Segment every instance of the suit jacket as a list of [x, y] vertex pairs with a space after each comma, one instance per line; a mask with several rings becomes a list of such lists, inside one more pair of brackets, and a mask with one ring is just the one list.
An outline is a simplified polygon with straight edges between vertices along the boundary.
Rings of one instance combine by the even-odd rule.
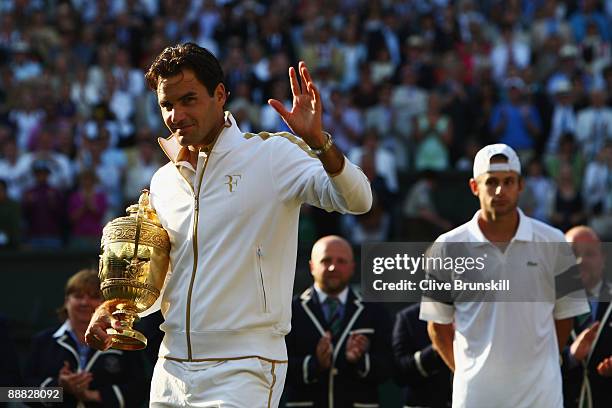
[[[338, 335], [333, 339], [334, 349], [332, 368], [321, 372], [316, 355], [316, 346], [328, 327], [322, 308], [315, 290], [312, 286], [301, 295], [295, 297], [292, 303], [292, 330], [286, 338], [287, 348], [289, 357], [287, 383], [285, 388], [286, 406], [291, 407], [374, 407], [378, 407], [378, 385], [386, 381], [391, 372], [392, 365], [390, 341], [391, 321], [385, 309], [377, 304], [363, 303], [358, 295], [350, 289], [346, 301], [342, 323]], [[357, 363], [353, 364], [348, 362], [345, 357], [346, 343], [351, 332], [365, 334], [370, 342], [369, 349]]]
[[[592, 401], [592, 408], [607, 408], [612, 407], [612, 377], [603, 377], [597, 373], [597, 365], [605, 358], [612, 356], [612, 309], [611, 296], [612, 284], [608, 282], [603, 284], [600, 294], [600, 302], [597, 308], [596, 318], [600, 323], [599, 332], [592, 346], [592, 350], [584, 363], [578, 363], [569, 358], [569, 346], [564, 351], [562, 371], [564, 384], [564, 406], [569, 407], [582, 407], [579, 401]], [[571, 341], [584, 330], [593, 324], [593, 319], [588, 316], [584, 318], [577, 318], [575, 322], [575, 328], [572, 334]]]
[[418, 303], [406, 308], [397, 313], [393, 333], [392, 344], [396, 369], [395, 379], [398, 384], [403, 387], [403, 393], [404, 405], [437, 408], [451, 407], [452, 389], [452, 377], [451, 372], [437, 352], [433, 350], [427, 330], [427, 322], [419, 320], [420, 304]]
[[[34, 387], [58, 387], [58, 373], [67, 360], [72, 371], [87, 371], [92, 373], [93, 379], [89, 388], [100, 392], [102, 399], [102, 404], [88, 403], [84, 405], [79, 405], [79, 401], [71, 394], [64, 392], [63, 403], [57, 403], [62, 407], [137, 407], [147, 398], [147, 376], [143, 367], [143, 361], [141, 353], [136, 351], [125, 352], [120, 350], [110, 349], [104, 352], [90, 349], [86, 364], [82, 368], [75, 342], [67, 331], [66, 324], [58, 328], [50, 329], [37, 334], [33, 339], [32, 348], [27, 361], [24, 377], [24, 385]], [[40, 406], [33, 403], [32, 406]]]

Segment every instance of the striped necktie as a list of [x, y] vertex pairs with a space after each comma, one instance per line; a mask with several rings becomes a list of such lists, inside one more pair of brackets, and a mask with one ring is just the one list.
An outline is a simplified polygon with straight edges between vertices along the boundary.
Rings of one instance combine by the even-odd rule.
[[338, 298], [328, 296], [324, 302], [327, 308], [327, 314], [328, 326], [332, 335], [332, 337], [336, 337], [340, 330], [341, 324], [341, 308], [340, 302]]

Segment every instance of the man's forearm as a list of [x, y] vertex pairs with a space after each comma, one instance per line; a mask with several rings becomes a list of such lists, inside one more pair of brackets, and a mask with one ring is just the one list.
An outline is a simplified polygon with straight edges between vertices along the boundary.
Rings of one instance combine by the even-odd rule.
[[428, 331], [434, 350], [436, 350], [447, 366], [454, 372], [455, 367], [454, 360], [453, 344], [454, 336], [454, 328], [452, 324], [440, 324], [432, 322], [428, 322]]
[[345, 159], [343, 154], [337, 146], [333, 145], [328, 150], [320, 155], [319, 158], [323, 165], [327, 173], [334, 175], [340, 173], [343, 168]]

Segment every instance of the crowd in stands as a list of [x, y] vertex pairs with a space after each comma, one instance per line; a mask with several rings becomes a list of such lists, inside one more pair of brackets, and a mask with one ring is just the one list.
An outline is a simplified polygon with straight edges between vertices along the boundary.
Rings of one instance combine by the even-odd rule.
[[164, 0], [8, 0], [0, 3], [0, 242], [0, 246], [50, 248], [96, 244], [105, 221], [124, 214], [125, 205], [134, 202], [153, 174], [166, 160], [155, 139], [168, 134], [161, 121], [155, 93], [147, 89], [143, 75], [151, 60], [166, 46], [190, 40], [210, 49], [222, 62], [230, 95], [227, 106], [244, 132], [287, 131], [287, 126], [266, 101], [269, 97], [291, 104], [287, 68], [303, 59], [309, 67], [324, 99], [324, 125], [347, 155], [364, 169], [375, 191], [374, 209], [366, 216], [331, 219], [313, 209], [304, 209], [304, 233], [314, 237], [341, 230], [355, 245], [367, 240], [405, 238], [399, 220], [419, 220], [441, 231], [463, 222], [437, 209], [433, 190], [444, 196], [448, 175], [469, 170], [474, 154], [481, 146], [500, 140], [516, 149], [527, 166], [522, 207], [532, 216], [563, 229], [587, 222], [605, 239], [612, 238], [612, 99], [607, 90], [612, 87], [611, 35], [612, 1], [586, 0], [377, 0], [298, 1]]

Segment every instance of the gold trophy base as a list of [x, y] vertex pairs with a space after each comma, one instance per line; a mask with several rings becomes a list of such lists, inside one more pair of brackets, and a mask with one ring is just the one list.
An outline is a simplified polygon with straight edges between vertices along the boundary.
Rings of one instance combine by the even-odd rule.
[[145, 336], [141, 333], [135, 330], [131, 329], [124, 329], [120, 332], [112, 328], [106, 330], [107, 334], [111, 335], [112, 344], [111, 348], [130, 351], [135, 350], [141, 350], [145, 348], [147, 344], [147, 340]]

